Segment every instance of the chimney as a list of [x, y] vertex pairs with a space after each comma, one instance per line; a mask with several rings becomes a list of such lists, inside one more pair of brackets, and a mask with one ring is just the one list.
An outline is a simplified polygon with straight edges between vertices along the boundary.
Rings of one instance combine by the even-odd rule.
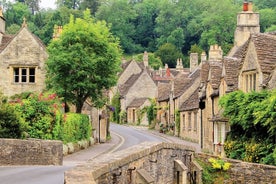
[[193, 72], [198, 66], [198, 53], [191, 53], [190, 56], [190, 72]]
[[177, 61], [176, 69], [180, 70], [183, 69], [182, 59], [180, 58], [178, 58]]
[[53, 40], [54, 40], [58, 39], [60, 36], [62, 32], [63, 28], [62, 26], [56, 26], [54, 27]]
[[204, 52], [202, 52], [201, 57], [201, 62], [208, 60], [207, 59], [206, 53]]
[[148, 55], [147, 51], [144, 51], [143, 58], [143, 62], [145, 67], [148, 67], [149, 63], [148, 62]]
[[222, 59], [223, 53], [222, 49], [221, 48], [221, 47], [216, 44], [215, 45], [211, 45], [209, 52], [209, 60], [215, 60]]
[[244, 44], [249, 38], [251, 33], [259, 33], [260, 31], [259, 17], [259, 13], [253, 12], [253, 3], [251, 2], [246, 2], [246, 0], [243, 4], [243, 11], [239, 13], [238, 12], [237, 19], [237, 27], [236, 27], [234, 39], [235, 39], [234, 44], [239, 47], [240, 46]]
[[2, 7], [0, 7], [0, 45], [2, 43], [2, 39], [5, 33], [5, 21], [6, 21], [4, 17], [3, 16]]

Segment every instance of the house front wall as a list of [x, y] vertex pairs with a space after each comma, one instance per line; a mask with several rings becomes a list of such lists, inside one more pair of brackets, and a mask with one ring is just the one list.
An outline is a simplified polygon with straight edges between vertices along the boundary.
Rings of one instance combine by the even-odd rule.
[[169, 102], [167, 101], [161, 101], [163, 102], [159, 102], [158, 105], [157, 120], [157, 122], [161, 123], [165, 125], [167, 125], [169, 121], [169, 109], [168, 111], [169, 106]]
[[144, 73], [142, 73], [138, 80], [131, 87], [126, 95], [125, 103], [125, 107], [127, 107], [134, 99], [139, 98], [154, 98], [157, 92], [157, 87], [153, 81], [150, 77], [145, 71]]
[[187, 140], [198, 143], [200, 143], [200, 131], [201, 133], [200, 126], [200, 110], [196, 109], [197, 110], [185, 111], [180, 112], [180, 132], [179, 136], [184, 139]]
[[43, 46], [39, 44], [37, 40], [33, 36], [27, 29], [28, 28], [23, 28], [16, 36], [11, 42], [0, 54], [0, 87], [5, 96], [10, 96], [24, 92], [41, 92], [45, 87], [45, 73], [46, 73], [44, 64], [48, 56]]

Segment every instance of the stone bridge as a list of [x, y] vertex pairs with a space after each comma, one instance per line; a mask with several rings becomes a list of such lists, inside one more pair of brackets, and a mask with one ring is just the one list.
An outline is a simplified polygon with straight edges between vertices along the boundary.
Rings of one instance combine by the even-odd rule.
[[74, 169], [70, 170], [65, 173], [65, 184], [94, 184], [96, 183], [101, 184], [146, 184], [150, 183], [161, 184], [173, 184], [197, 183], [201, 183], [202, 168], [198, 164], [193, 161], [194, 151], [192, 148], [183, 145], [168, 143], [155, 143], [145, 142], [141, 144], [118, 152], [104, 155], [98, 159], [94, 159], [83, 165], [78, 166]]

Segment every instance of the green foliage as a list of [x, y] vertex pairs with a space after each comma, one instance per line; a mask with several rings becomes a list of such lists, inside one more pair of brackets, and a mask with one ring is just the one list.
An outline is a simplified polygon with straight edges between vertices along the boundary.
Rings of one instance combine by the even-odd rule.
[[226, 171], [230, 168], [231, 164], [227, 162], [223, 161], [225, 160], [220, 159], [210, 158], [209, 161], [212, 165], [212, 167], [213, 169]]
[[0, 138], [21, 138], [23, 135], [24, 128], [25, 128], [21, 118], [20, 117], [13, 106], [7, 103], [7, 101], [5, 97], [0, 92]]
[[276, 119], [276, 90], [271, 91], [266, 91], [246, 93], [239, 91], [234, 92], [229, 94], [222, 97], [219, 103], [223, 107], [224, 111], [224, 116], [229, 118], [229, 122], [231, 126], [231, 131], [228, 136], [225, 145], [224, 145], [227, 156], [231, 158], [234, 158], [252, 162], [271, 164], [275, 164], [275, 160], [273, 158], [273, 152], [275, 147]]
[[175, 123], [177, 134], [179, 137], [180, 131], [180, 113], [178, 109], [176, 110], [175, 111]]
[[72, 142], [76, 142], [80, 140], [88, 140], [91, 136], [92, 131], [92, 127], [89, 119], [87, 115], [81, 114], [71, 113], [67, 113], [65, 116], [65, 120], [63, 128], [63, 142], [65, 143]]
[[120, 63], [121, 53], [117, 39], [113, 37], [104, 21], [94, 21], [91, 17], [89, 11], [84, 11], [84, 19], [78, 18], [76, 19], [72, 16], [69, 24], [65, 25], [60, 38], [51, 42], [48, 48], [49, 56], [47, 63], [47, 87], [56, 91], [59, 96], [63, 97], [65, 102], [70, 102], [76, 106], [76, 112], [80, 113], [83, 105], [87, 98], [91, 98], [95, 102], [102, 99], [102, 90], [108, 89], [116, 84], [117, 80], [117, 74], [120, 68]]
[[149, 125], [150, 125], [154, 122], [156, 121], [157, 111], [157, 103], [155, 98], [151, 99], [150, 98], [151, 105], [150, 103], [150, 107], [149, 105], [146, 110], [147, 114], [147, 117]]
[[111, 105], [115, 108], [114, 112], [112, 114], [112, 121], [113, 121], [119, 124], [120, 122], [120, 113], [121, 109], [119, 108], [121, 108], [120, 101], [120, 94], [118, 93], [116, 93], [113, 97], [111, 101]]
[[119, 115], [120, 117], [120, 122], [119, 120], [120, 124], [122, 124], [127, 123], [127, 112], [125, 111], [121, 111]]
[[175, 45], [168, 43], [166, 43], [158, 48], [158, 49], [155, 53], [156, 56], [160, 58], [164, 66], [167, 63], [170, 68], [175, 68], [177, 59], [183, 57], [182, 53], [177, 49]]
[[[23, 120], [27, 125], [26, 131], [28, 135], [32, 138], [47, 139], [59, 139], [61, 135], [57, 133], [56, 126], [60, 126], [62, 119], [62, 105], [59, 99], [56, 94], [47, 93], [43, 94], [42, 93], [38, 94], [32, 94], [27, 97], [23, 99], [18, 99], [16, 103], [14, 103], [16, 110], [21, 116]], [[52, 131], [55, 130], [55, 133]]]

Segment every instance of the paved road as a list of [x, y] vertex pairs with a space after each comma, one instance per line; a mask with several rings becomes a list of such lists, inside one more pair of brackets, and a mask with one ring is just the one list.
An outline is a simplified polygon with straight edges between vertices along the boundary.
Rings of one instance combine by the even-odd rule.
[[165, 136], [160, 137], [161, 134], [159, 134], [154, 131], [150, 132], [143, 128], [122, 126], [114, 124], [111, 124], [112, 140], [108, 142], [103, 144], [99, 144], [92, 146], [86, 150], [83, 150], [74, 154], [65, 157], [63, 162], [63, 166], [31, 166], [9, 167], [0, 167], [0, 183], [3, 184], [63, 184], [63, 176], [65, 171], [77, 165], [85, 162], [90, 159], [98, 157], [105, 153], [109, 153], [121, 150], [134, 145], [141, 143], [145, 141], [162, 142], [175, 142], [174, 138], [170, 138]]

